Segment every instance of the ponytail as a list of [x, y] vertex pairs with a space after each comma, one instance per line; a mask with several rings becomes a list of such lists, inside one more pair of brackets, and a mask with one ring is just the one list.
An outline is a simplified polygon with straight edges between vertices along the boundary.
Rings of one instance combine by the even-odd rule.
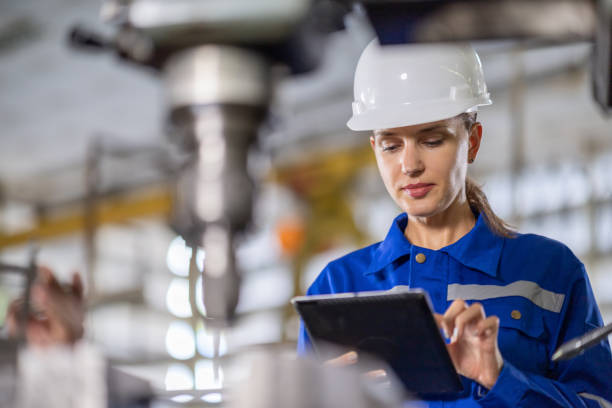
[[467, 177], [466, 180], [466, 195], [468, 203], [473, 211], [484, 217], [484, 220], [491, 231], [500, 237], [512, 238], [516, 237], [516, 233], [510, 225], [496, 215], [493, 211], [484, 192], [482, 190], [471, 178]]
[[[484, 192], [470, 177], [466, 177], [466, 195], [468, 203], [473, 212], [477, 213], [484, 217], [484, 220], [491, 231], [500, 237], [512, 238], [516, 237], [516, 232], [513, 227], [497, 216], [493, 211]], [[477, 120], [477, 112], [473, 111], [463, 113], [458, 116], [463, 122], [467, 131], [470, 132]]]

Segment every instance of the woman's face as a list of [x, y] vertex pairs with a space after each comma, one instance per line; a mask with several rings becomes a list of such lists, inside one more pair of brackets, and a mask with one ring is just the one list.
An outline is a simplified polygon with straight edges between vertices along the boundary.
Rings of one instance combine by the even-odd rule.
[[387, 190], [399, 207], [409, 215], [415, 217], [429, 217], [445, 212], [460, 196], [465, 194], [465, 182], [469, 158], [474, 158], [478, 150], [482, 128], [477, 122], [469, 133], [461, 117], [455, 117], [446, 120], [404, 127], [376, 130], [370, 140], [377, 162], [380, 173]]

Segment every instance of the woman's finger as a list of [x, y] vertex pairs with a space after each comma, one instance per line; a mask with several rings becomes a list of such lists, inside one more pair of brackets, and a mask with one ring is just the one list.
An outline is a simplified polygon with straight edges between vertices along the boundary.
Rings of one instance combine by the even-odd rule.
[[444, 327], [444, 319], [443, 315], [435, 313], [433, 315], [436, 324], [440, 330], [442, 330], [444, 336], [447, 340], [449, 337], [449, 335], [447, 331]]
[[383, 369], [379, 369], [377, 370], [373, 370], [369, 371], [364, 374], [367, 378], [372, 379], [383, 379], [387, 377], [387, 372]]
[[455, 320], [458, 315], [467, 309], [467, 305], [464, 300], [460, 299], [456, 299], [449, 307], [446, 311], [443, 316], [442, 325], [446, 338], [451, 337], [451, 333], [454, 333], [455, 329]]
[[437, 313], [433, 313], [433, 316], [436, 323], [439, 329], [443, 329], [443, 321], [444, 319], [443, 315]]
[[477, 324], [481, 320], [485, 320], [485, 314], [484, 309], [480, 303], [474, 303], [457, 316], [454, 322], [455, 326], [451, 339], [451, 343], [455, 342], [463, 336], [465, 331], [465, 327], [469, 324], [470, 325]]
[[476, 329], [478, 335], [485, 338], [493, 335], [497, 335], [499, 328], [499, 318], [496, 316], [490, 316], [485, 319], [478, 322]]
[[358, 359], [358, 354], [354, 351], [350, 351], [336, 358], [328, 360], [323, 364], [334, 367], [342, 367], [350, 365], [357, 363]]

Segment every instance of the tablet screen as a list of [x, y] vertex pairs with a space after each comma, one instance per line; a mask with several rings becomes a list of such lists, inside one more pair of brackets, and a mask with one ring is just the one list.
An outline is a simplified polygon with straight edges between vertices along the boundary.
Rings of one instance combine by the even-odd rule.
[[415, 393], [422, 397], [458, 393], [463, 389], [461, 381], [454, 368], [443, 339], [434, 320], [428, 297], [424, 291], [411, 289], [400, 292], [366, 292], [346, 294], [308, 296], [296, 298], [292, 301], [303, 320], [316, 352], [323, 360], [339, 356], [324, 355], [324, 348], [318, 346], [326, 342], [333, 343], [363, 352], [367, 352], [386, 361], [393, 369], [408, 391]]

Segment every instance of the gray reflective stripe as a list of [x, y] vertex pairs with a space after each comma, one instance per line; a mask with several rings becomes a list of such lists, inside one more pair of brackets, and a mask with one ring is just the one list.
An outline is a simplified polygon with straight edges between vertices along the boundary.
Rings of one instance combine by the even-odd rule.
[[468, 300], [482, 300], [502, 297], [515, 296], [525, 297], [535, 304], [544, 309], [558, 313], [562, 307], [565, 295], [549, 291], [542, 288], [534, 282], [521, 280], [517, 281], [505, 286], [469, 284], [468, 285], [456, 284], [448, 285], [448, 289], [447, 300], [461, 299]]
[[612, 408], [612, 403], [611, 403], [605, 399], [599, 396], [588, 393], [580, 393], [579, 396], [593, 400], [597, 402], [603, 408]]

